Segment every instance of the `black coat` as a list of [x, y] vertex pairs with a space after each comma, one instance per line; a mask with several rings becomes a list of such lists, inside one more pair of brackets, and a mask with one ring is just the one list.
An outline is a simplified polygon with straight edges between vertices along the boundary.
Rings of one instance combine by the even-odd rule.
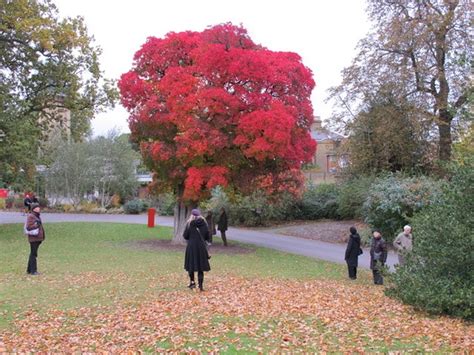
[[185, 258], [184, 267], [188, 272], [205, 271], [210, 271], [210, 265], [208, 259], [208, 254], [206, 246], [203, 240], [208, 241], [210, 240], [209, 230], [207, 224], [203, 218], [199, 217], [191, 222], [187, 225], [183, 234], [183, 238], [188, 241], [185, 253]]
[[[372, 270], [376, 269], [377, 260], [383, 265], [384, 265], [387, 259], [387, 256], [388, 252], [385, 240], [383, 238], [375, 239], [377, 238], [372, 238], [370, 253], [370, 269], [373, 269]], [[380, 255], [378, 259], [376, 257], [376, 253]]]
[[210, 231], [211, 235], [216, 235], [216, 229], [212, 214], [208, 214], [206, 217], [206, 221], [208, 225], [209, 233]]
[[24, 200], [24, 204], [25, 208], [28, 208], [29, 209], [32, 202], [31, 198], [27, 197]]
[[358, 265], [358, 259], [359, 253], [361, 249], [360, 247], [361, 239], [358, 233], [355, 233], [350, 235], [348, 243], [345, 254], [345, 259], [348, 265], [353, 267], [357, 267]]
[[218, 222], [218, 228], [216, 228], [220, 231], [226, 231], [228, 228], [228, 222], [227, 215], [225, 211], [223, 211], [220, 216]]

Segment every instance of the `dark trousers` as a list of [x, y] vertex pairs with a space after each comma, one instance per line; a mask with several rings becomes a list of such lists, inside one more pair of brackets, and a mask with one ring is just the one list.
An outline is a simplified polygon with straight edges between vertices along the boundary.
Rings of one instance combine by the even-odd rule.
[[33, 273], [37, 272], [37, 263], [38, 249], [41, 243], [41, 241], [36, 241], [38, 242], [30, 242], [30, 252], [27, 269], [27, 273]]
[[227, 241], [225, 231], [220, 231], [222, 240], [223, 240], [224, 246], [227, 246]]
[[383, 285], [383, 277], [381, 273], [380, 269], [376, 268], [372, 270], [373, 274], [373, 278], [374, 284], [379, 285]]
[[349, 278], [352, 279], [356, 279], [357, 277], [357, 267], [355, 266], [350, 266], [348, 263], [348, 270]]
[[[204, 272], [202, 271], [198, 271], [198, 283], [200, 288], [202, 288], [204, 277]], [[194, 272], [188, 272], [190, 279], [191, 282], [193, 282], [195, 281]]]

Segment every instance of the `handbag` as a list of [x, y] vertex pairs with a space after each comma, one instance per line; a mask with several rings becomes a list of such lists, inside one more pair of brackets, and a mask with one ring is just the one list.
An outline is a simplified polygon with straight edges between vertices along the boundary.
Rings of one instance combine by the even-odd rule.
[[196, 227], [196, 229], [200, 237], [202, 243], [204, 244], [207, 256], [207, 259], [211, 259], [211, 257], [209, 253], [209, 244], [206, 242], [202, 236], [198, 227]]
[[362, 255], [363, 253], [363, 252], [362, 248], [359, 247], [358, 255]]
[[38, 236], [39, 234], [40, 229], [38, 228], [30, 230], [27, 229], [27, 224], [25, 221], [24, 228], [24, 234], [28, 236]]

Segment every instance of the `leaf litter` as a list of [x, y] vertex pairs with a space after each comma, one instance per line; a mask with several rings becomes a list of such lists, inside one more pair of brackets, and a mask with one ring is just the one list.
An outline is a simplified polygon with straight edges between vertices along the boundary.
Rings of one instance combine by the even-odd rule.
[[[94, 305], [66, 310], [51, 309], [46, 312], [36, 312], [32, 309], [16, 315], [12, 328], [0, 334], [0, 352], [109, 352], [147, 350], [165, 352], [216, 352], [229, 350], [267, 352], [342, 351], [352, 352], [414, 349], [422, 351], [473, 351], [474, 327], [460, 320], [447, 317], [431, 317], [384, 295], [383, 288], [355, 283], [326, 280], [303, 281], [265, 278], [247, 278], [210, 274], [205, 281], [206, 291], [171, 288], [155, 294], [155, 298], [139, 303], [118, 301], [106, 306]], [[182, 280], [167, 280], [178, 284]], [[88, 283], [93, 283], [88, 274]]]

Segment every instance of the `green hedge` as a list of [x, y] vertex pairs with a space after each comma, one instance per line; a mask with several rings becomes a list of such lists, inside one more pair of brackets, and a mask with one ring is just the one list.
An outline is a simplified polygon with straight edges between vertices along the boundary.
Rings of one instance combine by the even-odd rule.
[[137, 199], [136, 200], [132, 200], [127, 202], [123, 205], [123, 210], [124, 210], [126, 214], [140, 214], [140, 213], [145, 211], [148, 206], [147, 205], [144, 201]]
[[335, 184], [323, 184], [317, 185], [309, 184], [307, 187], [299, 204], [300, 208], [300, 219], [311, 220], [315, 220], [324, 218], [333, 219], [339, 219], [340, 217], [338, 210], [339, 187]]
[[373, 228], [379, 229], [384, 236], [384, 239], [391, 242], [400, 231], [404, 225], [409, 223], [410, 218], [417, 212], [428, 206], [439, 203], [441, 195], [441, 183], [438, 181], [425, 176], [408, 177], [398, 174], [392, 174], [385, 177], [379, 177], [370, 186], [370, 190], [364, 203], [362, 213], [367, 223]]
[[432, 205], [415, 215], [412, 221], [414, 240], [413, 252], [408, 256], [406, 264], [398, 269], [392, 277], [393, 287], [387, 290], [387, 294], [394, 296], [406, 303], [435, 314], [449, 314], [470, 320], [474, 320], [474, 199], [474, 164], [471, 163], [457, 169], [451, 182], [443, 190], [444, 194], [440, 203]]

